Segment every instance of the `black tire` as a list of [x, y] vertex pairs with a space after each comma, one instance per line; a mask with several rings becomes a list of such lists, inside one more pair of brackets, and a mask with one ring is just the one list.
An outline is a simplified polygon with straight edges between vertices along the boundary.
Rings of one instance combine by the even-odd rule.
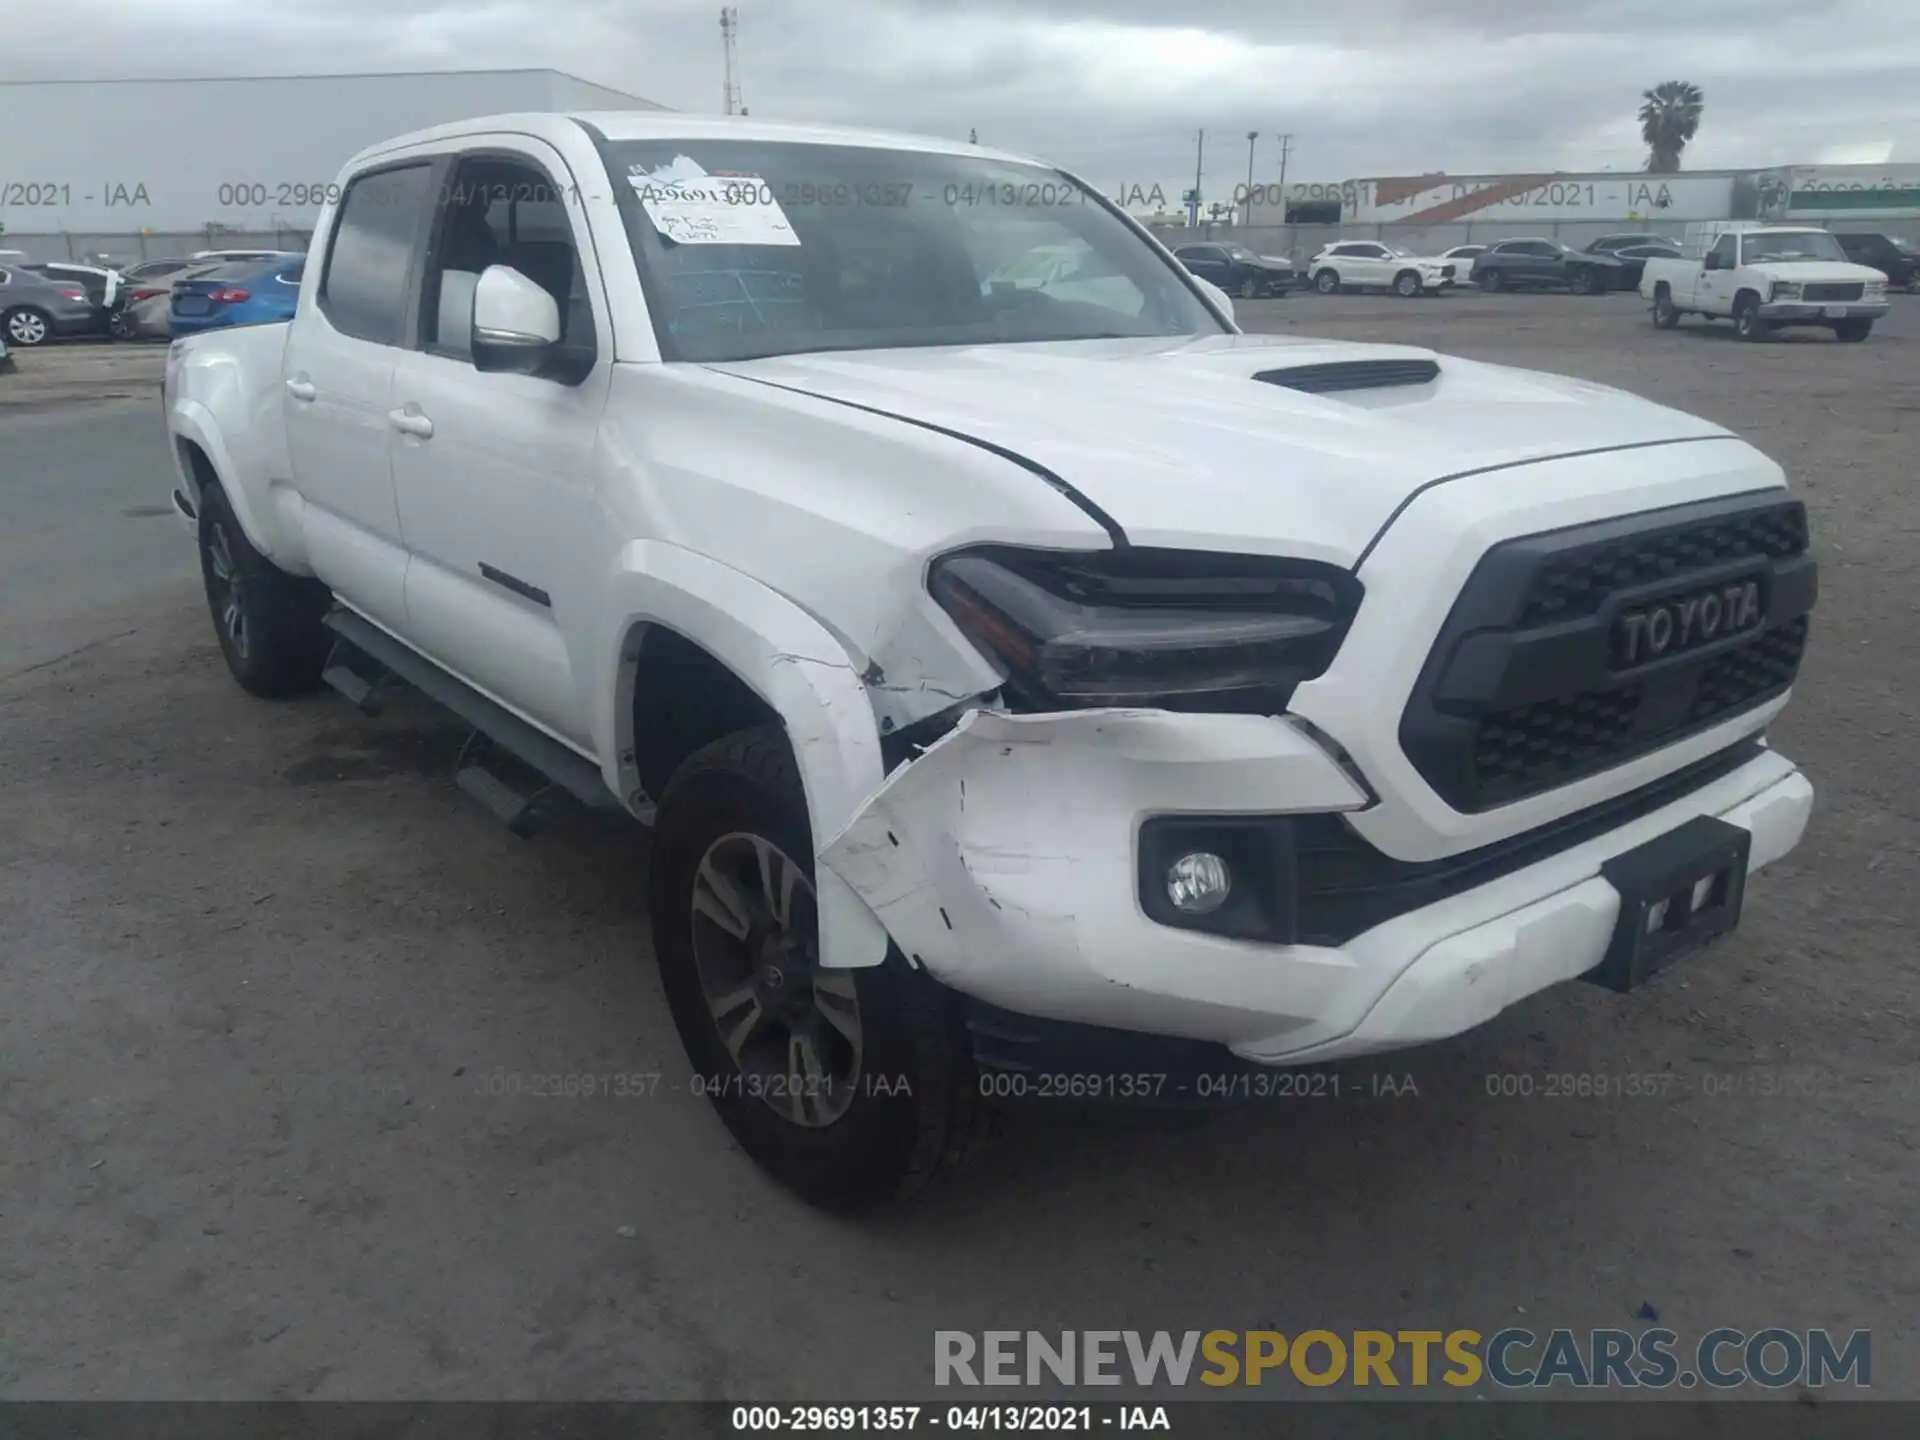
[[1243, 299], [1253, 299], [1258, 297], [1260, 287], [1254, 277], [1250, 276], [1244, 278], [1239, 289], [1239, 296]]
[[1574, 290], [1583, 295], [1592, 296], [1604, 293], [1608, 288], [1606, 278], [1597, 267], [1580, 267], [1574, 274]]
[[1920, 295], [1920, 268], [1916, 268], [1909, 273], [1906, 283], [1906, 288], [1911, 294]]
[[1324, 268], [1314, 276], [1315, 289], [1322, 295], [1333, 295], [1339, 292], [1340, 283], [1337, 271], [1331, 268]]
[[1504, 278], [1499, 270], [1490, 268], [1482, 271], [1478, 279], [1478, 283], [1481, 289], [1490, 293], [1500, 292], [1504, 287]]
[[21, 348], [32, 348], [46, 343], [54, 337], [53, 317], [36, 306], [18, 306], [6, 311], [0, 318], [0, 334], [4, 334], [9, 345]]
[[1854, 343], [1864, 342], [1869, 336], [1873, 328], [1874, 322], [1871, 318], [1856, 318], [1838, 322], [1833, 326], [1837, 339], [1843, 342]]
[[118, 341], [129, 342], [138, 338], [134, 331], [131, 316], [124, 310], [117, 310], [109, 316], [108, 329], [110, 337]]
[[1744, 292], [1736, 297], [1731, 317], [1737, 334], [1742, 340], [1753, 342], [1765, 341], [1771, 335], [1772, 326], [1758, 314], [1759, 298], [1751, 292]]
[[[654, 946], [669, 1007], [701, 1088], [747, 1155], [808, 1202], [831, 1212], [857, 1212], [913, 1195], [943, 1169], [965, 1158], [984, 1134], [988, 1110], [981, 1104], [958, 999], [910, 964], [895, 947], [880, 966], [842, 971], [856, 991], [861, 1047], [844, 1112], [825, 1124], [809, 1127], [776, 1109], [763, 1090], [749, 1090], [745, 1070], [729, 1050], [703, 985], [694, 932], [695, 880], [711, 848], [728, 835], [746, 835], [772, 843], [810, 883], [813, 848], [804, 791], [785, 732], [774, 724], [722, 737], [687, 759], [667, 786], [657, 818], [648, 888]], [[799, 928], [815, 931], [801, 909]]]
[[1420, 275], [1416, 271], [1406, 270], [1396, 275], [1393, 286], [1394, 292], [1402, 298], [1416, 298], [1421, 294], [1422, 286]]
[[209, 610], [224, 657], [236, 681], [250, 693], [263, 698], [281, 698], [309, 692], [318, 687], [331, 643], [322, 620], [331, 602], [330, 594], [318, 581], [281, 572], [250, 544], [218, 486], [208, 485], [200, 500], [199, 551]]
[[1680, 322], [1681, 314], [1673, 304], [1669, 287], [1663, 283], [1657, 287], [1653, 307], [1653, 318], [1655, 326], [1662, 329], [1675, 329]]

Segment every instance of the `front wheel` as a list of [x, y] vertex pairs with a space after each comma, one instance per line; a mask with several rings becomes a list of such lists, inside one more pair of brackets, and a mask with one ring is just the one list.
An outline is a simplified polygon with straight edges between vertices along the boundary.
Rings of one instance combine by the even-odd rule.
[[1259, 287], [1257, 282], [1252, 276], [1244, 278], [1239, 288], [1239, 298], [1250, 300], [1256, 298], [1259, 292]]
[[1869, 337], [1874, 323], [1872, 319], [1855, 318], [1835, 323], [1834, 330], [1839, 341], [1854, 343], [1863, 342]]
[[1916, 268], [1909, 275], [1906, 283], [1906, 287], [1910, 294], [1920, 295], [1920, 268]]
[[1340, 287], [1340, 281], [1336, 270], [1329, 268], [1321, 270], [1315, 277], [1315, 287], [1319, 294], [1331, 296], [1337, 293]]
[[317, 689], [329, 649], [329, 635], [322, 621], [332, 598], [320, 582], [282, 572], [256, 550], [237, 522], [223, 492], [209, 484], [200, 505], [199, 546], [204, 586], [219, 643], [231, 673], [244, 689], [262, 698], [281, 698]]
[[1759, 315], [1759, 301], [1753, 294], [1743, 294], [1737, 298], [1733, 309], [1732, 318], [1736, 333], [1742, 340], [1753, 342], [1765, 340], [1771, 334], [1772, 326]]
[[109, 318], [108, 328], [111, 338], [124, 342], [133, 340], [137, 338], [130, 315], [125, 310], [119, 310], [112, 313]]
[[1485, 292], [1495, 293], [1501, 291], [1504, 287], [1504, 278], [1499, 270], [1489, 269], [1482, 272], [1478, 280], [1480, 286]]
[[1605, 277], [1599, 270], [1589, 267], [1584, 267], [1575, 274], [1575, 288], [1578, 293], [1589, 296], [1599, 295], [1605, 292], [1607, 285]]
[[693, 1067], [695, 1092], [705, 1094], [743, 1149], [778, 1180], [823, 1210], [856, 1211], [909, 1196], [970, 1146], [983, 1116], [960, 1015], [953, 998], [893, 948], [876, 968], [834, 968], [821, 965], [810, 828], [803, 786], [784, 730], [768, 725], [721, 738], [690, 757], [666, 788], [655, 828], [649, 899], [655, 953], [671, 1013]]
[[1420, 276], [1414, 271], [1404, 271], [1397, 276], [1394, 283], [1394, 292], [1402, 298], [1415, 298], [1420, 295], [1422, 288]]
[[22, 306], [5, 313], [3, 327], [8, 342], [23, 348], [31, 348], [45, 343], [51, 337], [52, 327], [48, 316], [36, 308]]

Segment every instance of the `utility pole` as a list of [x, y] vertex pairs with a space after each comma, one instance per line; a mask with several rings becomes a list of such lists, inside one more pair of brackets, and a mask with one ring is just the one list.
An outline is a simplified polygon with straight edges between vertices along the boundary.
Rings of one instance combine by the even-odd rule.
[[1194, 186], [1190, 194], [1188, 228], [1197, 228], [1198, 224], [1203, 168], [1204, 144], [1204, 128], [1198, 132], [1196, 158], [1196, 169]]
[[1281, 224], [1288, 224], [1287, 213], [1287, 202], [1285, 186], [1287, 162], [1290, 151], [1291, 134], [1283, 134], [1279, 137], [1281, 141], [1281, 151], [1279, 181], [1281, 196]]
[[744, 113], [737, 77], [736, 41], [738, 24], [738, 8], [729, 6], [720, 10], [720, 26], [723, 36], [724, 68], [724, 113], [730, 116]]
[[1252, 220], [1254, 179], [1255, 147], [1258, 136], [1258, 131], [1248, 131], [1247, 136], [1249, 144], [1249, 153], [1246, 192], [1246, 225], [1251, 228]]

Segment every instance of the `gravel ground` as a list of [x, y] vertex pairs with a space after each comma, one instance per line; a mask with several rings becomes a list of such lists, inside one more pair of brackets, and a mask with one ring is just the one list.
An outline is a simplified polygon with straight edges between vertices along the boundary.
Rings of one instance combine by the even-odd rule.
[[[35, 583], [4, 592], [0, 660], [0, 1398], [930, 1398], [934, 1329], [1641, 1327], [1643, 1305], [1689, 1341], [1717, 1326], [1872, 1329], [1875, 1394], [1919, 1398], [1915, 1125], [1920, 1086], [1916, 752], [1905, 739], [1920, 681], [1920, 625], [1905, 581], [1920, 510], [1911, 490], [1920, 413], [1920, 302], [1906, 297], [1870, 343], [1737, 344], [1723, 326], [1656, 333], [1631, 297], [1294, 298], [1242, 307], [1248, 327], [1401, 341], [1618, 384], [1731, 425], [1786, 464], [1814, 512], [1824, 588], [1802, 686], [1773, 739], [1815, 778], [1819, 809], [1804, 846], [1756, 884], [1738, 936], [1632, 998], [1562, 986], [1447, 1044], [1342, 1068], [1345, 1098], [1268, 1103], [1195, 1125], [1021, 1115], [979, 1165], [911, 1209], [859, 1225], [816, 1216], [760, 1177], [687, 1083], [643, 938], [644, 836], [580, 821], [529, 844], [502, 833], [448, 783], [459, 732], [423, 708], [362, 722], [331, 696], [271, 705], [245, 698], [221, 668], [185, 538], [162, 516], [164, 452], [149, 394], [0, 417], [0, 575], [35, 564]], [[56, 364], [77, 394], [110, 392], [156, 353], [80, 347], [22, 357], [22, 377]], [[1667, 1076], [1658, 1097], [1548, 1100], [1538, 1092], [1555, 1073]], [[649, 1099], [529, 1095], [535, 1076], [659, 1075]], [[1501, 1075], [1534, 1083], [1531, 1099], [1489, 1096]]]

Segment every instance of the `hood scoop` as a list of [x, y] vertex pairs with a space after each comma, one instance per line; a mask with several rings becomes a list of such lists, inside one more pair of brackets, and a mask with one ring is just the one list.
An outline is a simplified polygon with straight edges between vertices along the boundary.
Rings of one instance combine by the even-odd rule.
[[1430, 359], [1396, 358], [1322, 363], [1261, 371], [1251, 376], [1254, 380], [1313, 394], [1422, 385], [1435, 381], [1441, 372], [1438, 363]]

